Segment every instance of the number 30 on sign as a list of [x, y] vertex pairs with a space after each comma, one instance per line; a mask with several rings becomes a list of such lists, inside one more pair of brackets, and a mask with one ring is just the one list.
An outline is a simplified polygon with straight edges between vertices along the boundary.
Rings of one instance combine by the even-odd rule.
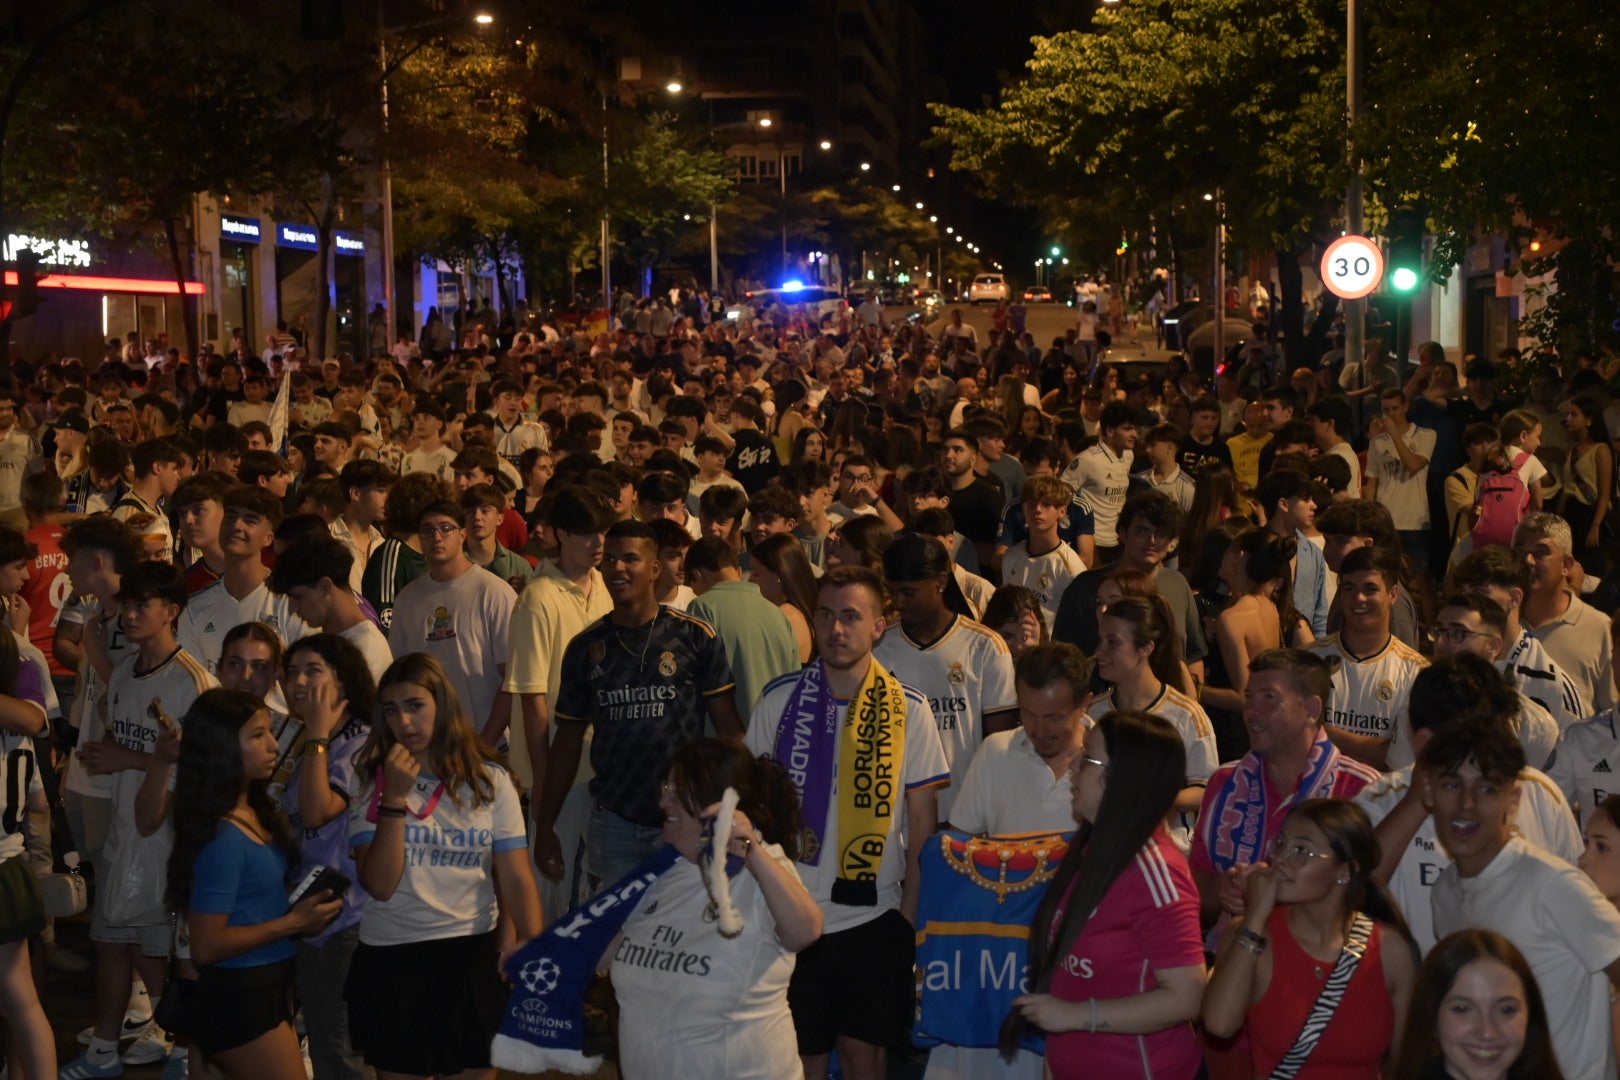
[[1320, 276], [1326, 288], [1341, 299], [1350, 300], [1362, 298], [1374, 292], [1381, 281], [1384, 270], [1384, 259], [1378, 244], [1366, 237], [1352, 234], [1340, 237], [1329, 245], [1323, 255], [1320, 267]]

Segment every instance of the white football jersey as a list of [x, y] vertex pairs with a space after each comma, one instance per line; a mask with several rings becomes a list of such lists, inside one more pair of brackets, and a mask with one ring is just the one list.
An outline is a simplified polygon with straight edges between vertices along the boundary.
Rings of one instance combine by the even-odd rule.
[[[1425, 953], [1436, 943], [1430, 896], [1430, 888], [1451, 860], [1437, 839], [1432, 816], [1425, 816], [1390, 880], [1389, 887], [1421, 951]], [[1582, 852], [1583, 844], [1571, 807], [1552, 779], [1532, 767], [1519, 774], [1520, 800], [1510, 832], [1573, 864]], [[1376, 826], [1393, 810], [1411, 787], [1413, 770], [1408, 767], [1383, 775], [1380, 780], [1364, 789], [1354, 800], [1364, 808]]]
[[951, 786], [939, 793], [939, 820], [948, 820], [950, 805], [985, 734], [984, 715], [1017, 708], [1013, 662], [1004, 640], [995, 632], [973, 620], [958, 616], [938, 640], [924, 645], [911, 640], [897, 622], [889, 627], [872, 654], [890, 671], [927, 698], [938, 727], [940, 739], [951, 773]]
[[1620, 709], [1610, 709], [1571, 726], [1559, 738], [1552, 761], [1547, 768], [1548, 773], [1571, 804], [1577, 809], [1579, 822], [1583, 830], [1596, 808], [1611, 795], [1620, 793], [1620, 713]]
[[1391, 635], [1383, 648], [1368, 657], [1356, 657], [1343, 647], [1339, 634], [1332, 634], [1307, 646], [1321, 657], [1336, 656], [1340, 662], [1333, 676], [1333, 692], [1326, 709], [1326, 723], [1359, 735], [1389, 740], [1388, 765], [1391, 769], [1405, 768], [1415, 763], [1409, 724], [1400, 722], [1408, 713], [1408, 699], [1412, 681], [1428, 663], [1418, 652]]
[[[1186, 754], [1186, 785], [1205, 786], [1219, 764], [1216, 742], [1211, 722], [1201, 706], [1194, 700], [1167, 684], [1163, 684], [1158, 698], [1144, 710], [1170, 722], [1181, 736]], [[1177, 815], [1177, 820], [1171, 829], [1172, 837], [1184, 852], [1190, 847], [1192, 831], [1196, 824], [1196, 811]], [[1115, 708], [1111, 690], [1096, 698], [1088, 709], [1087, 722], [1091, 724]]]
[[1522, 693], [1536, 701], [1552, 715], [1561, 733], [1592, 713], [1591, 703], [1584, 700], [1574, 680], [1554, 662], [1544, 645], [1527, 631], [1522, 630], [1519, 639], [1497, 664], [1498, 668], [1508, 675]]
[[222, 578], [191, 597], [179, 619], [177, 633], [180, 643], [191, 656], [204, 663], [209, 673], [217, 676], [225, 635], [237, 625], [254, 621], [263, 622], [280, 635], [284, 647], [311, 633], [311, 628], [291, 612], [289, 598], [272, 592], [263, 581], [243, 599], [238, 600], [229, 593]]
[[1011, 546], [1004, 554], [1002, 564], [1002, 584], [1023, 586], [1034, 593], [1039, 603], [1047, 630], [1050, 635], [1061, 596], [1070, 583], [1088, 568], [1072, 546], [1059, 542], [1055, 548], [1039, 556], [1030, 555], [1026, 542]]

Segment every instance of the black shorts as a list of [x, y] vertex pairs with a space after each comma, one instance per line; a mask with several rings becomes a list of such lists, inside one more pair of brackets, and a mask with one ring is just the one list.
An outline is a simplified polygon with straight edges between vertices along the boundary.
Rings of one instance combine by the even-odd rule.
[[448, 1075], [469, 1069], [490, 1067], [490, 1046], [505, 1012], [509, 991], [498, 970], [496, 932], [481, 935], [430, 940], [390, 946], [359, 944], [354, 954], [346, 984], [351, 1044], [374, 1069], [418, 1076]]
[[853, 928], [826, 935], [798, 955], [788, 994], [801, 1056], [830, 1054], [840, 1036], [887, 1048], [907, 1041], [915, 1014], [915, 930], [898, 910], [892, 910]]
[[210, 1056], [245, 1046], [284, 1023], [290, 1024], [294, 1016], [294, 960], [290, 959], [245, 968], [205, 967], [200, 969], [196, 987], [190, 998], [195, 1016], [193, 1039], [205, 1054]]
[[46, 921], [39, 881], [24, 853], [0, 862], [0, 945], [26, 939], [43, 931]]

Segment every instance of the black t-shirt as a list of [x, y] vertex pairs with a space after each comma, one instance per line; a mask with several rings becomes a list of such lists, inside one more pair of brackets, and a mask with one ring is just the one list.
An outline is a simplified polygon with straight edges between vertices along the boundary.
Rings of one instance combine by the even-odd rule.
[[578, 634], [565, 649], [554, 712], [558, 722], [592, 724], [591, 763], [596, 773], [589, 786], [594, 800], [608, 810], [640, 826], [657, 827], [664, 817], [658, 806], [660, 784], [665, 780], [675, 751], [704, 734], [708, 713], [705, 699], [735, 690], [726, 650], [708, 622], [664, 606], [652, 622], [641, 628], [620, 627], [607, 615]]
[[999, 534], [1002, 510], [1005, 500], [1001, 485], [982, 475], [965, 488], [950, 492], [949, 510], [959, 531], [970, 541], [976, 544], [993, 544]]
[[1180, 445], [1179, 456], [1179, 466], [1195, 478], [1203, 467], [1218, 463], [1231, 467], [1231, 459], [1225, 438], [1217, 434], [1210, 444], [1199, 443], [1190, 435], [1184, 437]]
[[734, 447], [727, 461], [727, 471], [749, 492], [758, 491], [779, 475], [781, 469], [780, 460], [772, 440], [757, 429], [750, 428], [734, 432]]

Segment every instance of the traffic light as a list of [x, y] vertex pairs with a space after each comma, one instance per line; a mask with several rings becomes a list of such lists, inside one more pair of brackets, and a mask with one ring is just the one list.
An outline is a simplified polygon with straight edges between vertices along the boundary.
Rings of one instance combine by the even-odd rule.
[[1386, 232], [1387, 246], [1386, 266], [1388, 283], [1396, 293], [1408, 293], [1416, 290], [1423, 276], [1423, 250], [1426, 225], [1423, 213], [1411, 205], [1403, 205], [1391, 210]]

